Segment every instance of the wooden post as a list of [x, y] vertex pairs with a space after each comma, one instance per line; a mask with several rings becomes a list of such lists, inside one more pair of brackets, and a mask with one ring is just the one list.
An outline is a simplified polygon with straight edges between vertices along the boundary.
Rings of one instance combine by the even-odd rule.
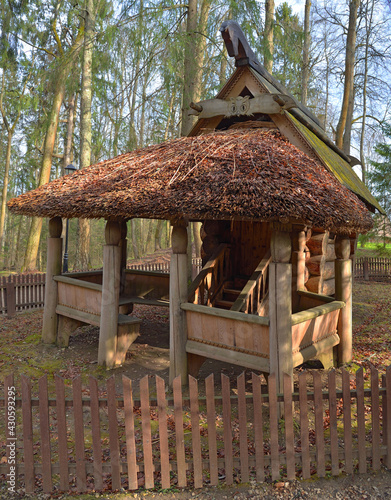
[[121, 248], [119, 245], [121, 238], [121, 230], [120, 223], [113, 221], [107, 221], [105, 231], [106, 244], [103, 248], [103, 270], [102, 293], [101, 313], [98, 356], [98, 364], [103, 365], [110, 368], [114, 367], [117, 348], [118, 313], [119, 307], [120, 276], [121, 254]]
[[306, 257], [305, 253], [306, 239], [306, 234], [304, 230], [304, 226], [294, 226], [292, 234], [292, 244], [293, 248], [292, 257], [292, 308], [293, 312], [298, 312], [300, 304], [300, 297], [297, 291], [304, 288], [305, 284], [305, 269], [306, 265], [305, 261]]
[[269, 329], [270, 341], [270, 374], [276, 374], [277, 391], [283, 393], [283, 375], [284, 373], [292, 377], [293, 373], [292, 346], [292, 330], [291, 325], [292, 307], [291, 303], [292, 283], [291, 244], [290, 233], [278, 230], [273, 230], [271, 240], [271, 252], [272, 260], [269, 271], [269, 307], [270, 331]]
[[369, 264], [368, 259], [369, 258], [365, 257], [363, 263], [364, 280], [369, 280]]
[[45, 296], [42, 333], [42, 341], [45, 343], [55, 343], [57, 338], [57, 334], [58, 318], [56, 312], [58, 299], [57, 288], [57, 283], [52, 277], [61, 274], [62, 265], [62, 240], [61, 236], [62, 230], [62, 220], [59, 216], [49, 220], [49, 237], [47, 241], [47, 264], [46, 273]]
[[120, 293], [123, 293], [125, 286], [125, 272], [127, 264], [127, 225], [126, 221], [122, 221], [121, 224], [121, 239], [120, 243], [121, 251], [121, 265], [120, 263], [121, 274]]
[[352, 262], [350, 259], [350, 240], [348, 236], [337, 236], [335, 246], [336, 255], [335, 266], [335, 296], [336, 300], [344, 301], [346, 305], [340, 312], [337, 329], [340, 340], [338, 347], [338, 365], [340, 366], [351, 361], [352, 357]]
[[7, 315], [8, 317], [12, 317], [15, 315], [16, 311], [16, 286], [15, 277], [11, 275], [6, 279], [6, 297]]
[[169, 380], [171, 385], [177, 376], [181, 376], [182, 385], [187, 383], [187, 357], [186, 350], [187, 332], [185, 312], [180, 309], [181, 303], [187, 301], [188, 288], [187, 283], [187, 231], [184, 224], [174, 224], [172, 231], [172, 251], [170, 267], [170, 286], [169, 290], [170, 304], [170, 365]]

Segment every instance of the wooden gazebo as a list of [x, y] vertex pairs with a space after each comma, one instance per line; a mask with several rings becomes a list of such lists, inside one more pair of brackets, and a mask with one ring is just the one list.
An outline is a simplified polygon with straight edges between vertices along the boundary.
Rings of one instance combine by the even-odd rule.
[[[352, 259], [358, 234], [372, 228], [371, 211], [383, 210], [351, 168], [355, 160], [348, 157], [327, 138], [318, 120], [273, 79], [256, 60], [237, 25], [231, 22], [223, 26], [223, 33], [230, 55], [235, 56], [237, 69], [215, 99], [192, 104], [198, 120], [189, 137], [174, 140], [118, 156], [59, 179], [10, 201], [7, 207], [15, 213], [49, 218], [47, 280], [42, 340], [67, 345], [69, 335], [76, 326], [85, 323], [100, 325], [99, 363], [112, 367], [123, 362], [127, 350], [138, 334], [139, 321], [130, 315], [134, 303], [167, 305], [170, 309], [170, 381], [179, 374], [185, 382], [188, 371], [195, 374], [205, 358], [222, 360], [267, 373], [275, 373], [281, 382], [283, 373], [291, 374], [294, 367], [313, 357], [321, 358], [325, 365], [350, 362], [352, 351]], [[126, 221], [134, 217], [165, 219], [172, 222], [172, 251], [170, 275], [126, 270]], [[106, 218], [106, 239], [102, 272], [61, 274], [61, 219], [72, 218]], [[203, 268], [189, 288], [187, 281], [187, 225], [189, 221], [202, 221], [202, 246]]]

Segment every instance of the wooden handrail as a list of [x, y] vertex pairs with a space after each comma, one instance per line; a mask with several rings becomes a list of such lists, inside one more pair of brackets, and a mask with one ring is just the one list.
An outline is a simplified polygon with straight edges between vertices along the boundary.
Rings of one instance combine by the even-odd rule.
[[223, 280], [221, 279], [224, 272], [224, 262], [226, 253], [229, 248], [228, 244], [220, 244], [190, 286], [189, 291], [188, 300], [191, 304], [197, 302], [199, 297], [201, 297], [201, 303], [203, 303], [203, 295], [206, 289], [208, 294], [207, 305], [212, 305], [212, 300], [214, 293]]
[[[234, 303], [230, 310], [240, 312], [253, 313], [257, 314], [258, 312], [259, 305], [266, 294], [266, 275], [271, 259], [271, 254], [269, 250], [257, 267]], [[253, 312], [253, 301], [254, 293], [258, 294], [256, 304], [257, 310]], [[262, 292], [260, 287], [263, 281], [263, 285]]]

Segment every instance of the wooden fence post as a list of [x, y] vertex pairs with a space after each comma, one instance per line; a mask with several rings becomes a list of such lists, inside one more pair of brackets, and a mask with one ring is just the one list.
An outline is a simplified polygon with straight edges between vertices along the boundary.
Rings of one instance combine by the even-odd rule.
[[15, 283], [14, 276], [9, 276], [7, 281], [6, 284], [6, 299], [7, 315], [8, 317], [12, 317], [15, 315], [16, 311], [16, 288]]
[[368, 259], [369, 258], [365, 257], [363, 263], [364, 280], [369, 280], [369, 266]]

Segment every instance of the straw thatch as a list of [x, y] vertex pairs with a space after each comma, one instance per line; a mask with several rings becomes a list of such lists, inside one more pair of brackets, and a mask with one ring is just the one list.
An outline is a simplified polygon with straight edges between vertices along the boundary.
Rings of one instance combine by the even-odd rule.
[[292, 145], [275, 130], [252, 129], [247, 130], [234, 130], [178, 139], [125, 154], [89, 167], [72, 175], [63, 177], [9, 201], [8, 206], [12, 212], [32, 216], [45, 217], [127, 219], [133, 217], [201, 220], [205, 219], [272, 220], [286, 219], [304, 222], [338, 232], [364, 232], [372, 227], [371, 216], [363, 203], [337, 180], [323, 165], [312, 159]]

